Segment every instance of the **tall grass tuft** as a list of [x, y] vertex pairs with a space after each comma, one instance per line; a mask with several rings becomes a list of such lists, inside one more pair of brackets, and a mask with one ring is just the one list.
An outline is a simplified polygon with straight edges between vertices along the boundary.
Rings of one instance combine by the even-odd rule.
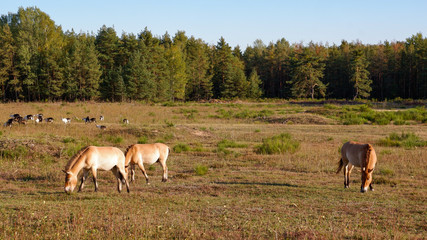
[[206, 175], [208, 171], [208, 167], [204, 165], [196, 165], [194, 168], [194, 170], [196, 174], [196, 175], [201, 176]]
[[173, 147], [173, 151], [177, 153], [185, 152], [190, 151], [190, 149], [189, 145], [188, 145], [184, 143], [179, 143]]
[[288, 133], [282, 133], [282, 134], [265, 139], [263, 139], [263, 143], [260, 145], [256, 147], [255, 152], [259, 154], [282, 154], [287, 152], [292, 153], [296, 152], [299, 148], [300, 147], [300, 143], [296, 140], [292, 138], [292, 136]]
[[414, 133], [411, 132], [407, 133], [402, 132], [401, 134], [395, 133], [394, 132], [385, 138], [380, 140], [379, 144], [383, 146], [396, 147], [403, 147], [407, 149], [413, 149], [417, 147], [422, 147], [427, 146], [427, 141], [425, 141], [418, 136]]

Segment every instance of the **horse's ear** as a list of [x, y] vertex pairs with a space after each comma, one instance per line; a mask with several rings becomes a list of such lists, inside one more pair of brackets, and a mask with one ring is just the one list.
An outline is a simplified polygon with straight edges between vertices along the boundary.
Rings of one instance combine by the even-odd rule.
[[64, 170], [61, 170], [65, 173], [68, 173]]

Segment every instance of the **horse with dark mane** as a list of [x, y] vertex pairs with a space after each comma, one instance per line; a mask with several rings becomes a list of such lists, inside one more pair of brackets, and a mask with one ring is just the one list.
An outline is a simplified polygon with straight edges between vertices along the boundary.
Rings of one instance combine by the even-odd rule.
[[347, 188], [349, 187], [350, 179], [350, 175], [352, 170], [354, 166], [361, 167], [362, 173], [361, 193], [367, 192], [368, 186], [372, 192], [374, 190], [371, 183], [372, 181], [372, 174], [376, 164], [377, 160], [376, 154], [374, 148], [369, 144], [365, 144], [351, 141], [344, 144], [341, 149], [341, 157], [337, 171], [338, 174], [344, 166], [344, 187]]
[[155, 163], [155, 162], [159, 162], [163, 169], [163, 174], [162, 181], [166, 183], [168, 176], [168, 171], [166, 163], [170, 150], [168, 146], [162, 143], [156, 143], [152, 144], [137, 144], [131, 145], [126, 149], [125, 154], [125, 162], [126, 170], [130, 165], [131, 175], [131, 182], [134, 181], [135, 171], [135, 165], [138, 165], [146, 179], [146, 183], [149, 184], [149, 179], [143, 164], [145, 163], [151, 165]]
[[128, 193], [129, 191], [129, 184], [127, 180], [127, 174], [125, 168], [125, 157], [123, 153], [120, 149], [113, 147], [103, 147], [89, 146], [83, 148], [69, 160], [63, 171], [66, 174], [65, 179], [65, 185], [64, 189], [66, 193], [70, 194], [74, 189], [77, 183], [77, 176], [81, 169], [83, 169], [83, 175], [81, 179], [81, 184], [79, 188], [79, 192], [83, 189], [85, 180], [86, 180], [90, 171], [92, 172], [95, 188], [95, 192], [98, 191], [97, 174], [97, 170], [101, 170], [106, 171], [111, 170], [116, 177], [118, 184], [117, 188], [120, 193], [122, 189], [122, 182], [126, 185]]

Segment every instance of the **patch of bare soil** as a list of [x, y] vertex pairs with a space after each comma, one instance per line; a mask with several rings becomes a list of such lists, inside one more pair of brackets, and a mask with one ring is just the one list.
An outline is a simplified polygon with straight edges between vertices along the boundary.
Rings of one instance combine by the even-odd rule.
[[305, 113], [300, 113], [298, 114], [290, 114], [284, 117], [273, 117], [262, 119], [265, 121], [269, 123], [288, 124], [306, 124], [323, 125], [336, 124], [336, 121], [325, 117], [313, 114]]

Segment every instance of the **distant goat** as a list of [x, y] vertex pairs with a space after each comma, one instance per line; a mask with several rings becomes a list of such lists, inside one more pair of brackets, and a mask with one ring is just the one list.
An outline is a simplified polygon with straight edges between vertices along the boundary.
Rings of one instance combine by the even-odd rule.
[[2, 126], [7, 127], [11, 127], [13, 123], [14, 119], [12, 118], [8, 120], [4, 123], [4, 125]]
[[34, 120], [34, 115], [26, 115], [24, 118], [24, 120], [28, 120], [26, 121], [30, 120]]
[[129, 124], [129, 120], [127, 119], [123, 119], [123, 124]]
[[88, 116], [85, 118], [82, 119], [86, 122], [84, 123], [89, 123], [96, 122], [96, 118], [91, 118]]
[[53, 123], [54, 119], [55, 118], [50, 117], [48, 118], [46, 118], [45, 121], [49, 123]]
[[106, 130], [108, 128], [106, 126], [102, 125], [96, 125], [96, 127], [102, 130]]
[[99, 118], [100, 121], [104, 121], [104, 116], [102, 114]]
[[71, 118], [62, 118], [62, 121], [66, 124], [71, 123]]

